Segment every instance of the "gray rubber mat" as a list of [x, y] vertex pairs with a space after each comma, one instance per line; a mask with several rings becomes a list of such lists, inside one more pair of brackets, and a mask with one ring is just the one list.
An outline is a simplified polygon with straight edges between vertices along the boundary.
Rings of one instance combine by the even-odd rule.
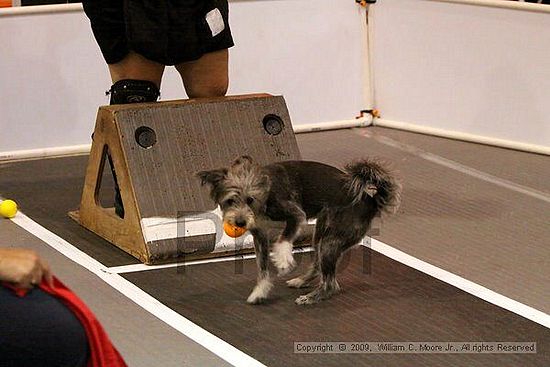
[[388, 137], [397, 141], [414, 146], [481, 171], [539, 190], [550, 193], [550, 157], [531, 153], [466, 142], [407, 132], [386, 128], [372, 127], [366, 130], [378, 135]]

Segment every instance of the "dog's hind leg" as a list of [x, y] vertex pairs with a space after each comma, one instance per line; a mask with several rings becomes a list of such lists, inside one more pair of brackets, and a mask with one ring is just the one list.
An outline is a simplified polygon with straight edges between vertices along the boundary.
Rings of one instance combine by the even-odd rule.
[[277, 267], [279, 276], [285, 275], [295, 267], [296, 263], [293, 257], [292, 251], [294, 242], [300, 233], [303, 226], [307, 224], [305, 212], [296, 203], [288, 201], [288, 202], [279, 203], [280, 209], [286, 218], [286, 226], [278, 240], [273, 246], [273, 251], [271, 255], [271, 259], [274, 265]]
[[345, 231], [333, 232], [325, 228], [324, 232], [319, 234], [319, 261], [321, 276], [320, 282], [316, 289], [309, 293], [298, 297], [295, 302], [298, 304], [312, 304], [331, 297], [334, 294], [338, 293], [341, 289], [336, 279], [336, 269], [337, 263], [341, 256], [344, 252], [358, 243], [366, 232], [366, 228], [355, 229], [350, 223], [350, 231]]
[[295, 301], [296, 304], [311, 304], [316, 303], [324, 299], [328, 299], [334, 294], [340, 292], [340, 287], [336, 280], [336, 265], [339, 258], [342, 253], [342, 249], [337, 238], [331, 236], [321, 239], [319, 246], [319, 262], [321, 274], [321, 278], [318, 286], [310, 293], [298, 297]]
[[308, 270], [303, 274], [290, 280], [286, 281], [287, 286], [291, 288], [304, 288], [310, 286], [313, 281], [319, 276], [319, 243], [312, 243], [314, 250], [313, 262], [309, 266]]
[[321, 234], [325, 231], [326, 227], [325, 225], [326, 221], [326, 212], [322, 212], [317, 216], [316, 226], [313, 235], [311, 244], [314, 250], [313, 262], [310, 265], [307, 271], [302, 275], [295, 278], [291, 279], [286, 282], [287, 286], [291, 288], [304, 288], [310, 286], [312, 281], [318, 277], [319, 273], [319, 253], [320, 255], [319, 246], [319, 238]]
[[319, 268], [318, 261], [315, 259], [306, 272], [302, 275], [298, 277], [286, 281], [287, 286], [291, 288], [304, 288], [310, 286], [312, 281], [318, 277], [319, 273]]
[[316, 289], [309, 293], [299, 297], [294, 301], [298, 304], [312, 304], [324, 299], [328, 299], [334, 294], [340, 292], [340, 287], [336, 279], [336, 269], [337, 263], [341, 256], [344, 252], [358, 243], [365, 236], [368, 226], [364, 224], [364, 219], [352, 216], [346, 219], [341, 211], [337, 211], [322, 216], [323, 222], [317, 221], [316, 232], [319, 243], [319, 261], [321, 276], [320, 282]]
[[258, 272], [257, 282], [253, 290], [246, 301], [251, 304], [259, 304], [266, 300], [273, 286], [269, 273], [268, 267], [269, 263], [269, 241], [265, 231], [257, 228], [250, 230], [254, 238], [255, 249]]

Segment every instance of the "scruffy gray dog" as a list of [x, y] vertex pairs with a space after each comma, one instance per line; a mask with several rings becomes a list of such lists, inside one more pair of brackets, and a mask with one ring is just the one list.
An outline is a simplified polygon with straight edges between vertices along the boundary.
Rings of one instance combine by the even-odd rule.
[[289, 287], [300, 288], [308, 286], [320, 275], [320, 282], [314, 290], [295, 299], [297, 304], [311, 304], [329, 298], [340, 290], [336, 277], [336, 265], [343, 252], [361, 241], [366, 234], [373, 218], [385, 211], [394, 212], [399, 204], [401, 187], [383, 165], [374, 160], [363, 160], [348, 164], [343, 171], [322, 163], [307, 161], [288, 161], [262, 166], [258, 165], [248, 156], [241, 156], [232, 163], [230, 167], [201, 172], [197, 174], [203, 184], [209, 184], [211, 197], [221, 208], [224, 220], [235, 226], [248, 229], [253, 234], [258, 270], [258, 281], [247, 301], [253, 305], [266, 300], [272, 287], [268, 268], [270, 244], [267, 233], [269, 221], [286, 221], [286, 227], [272, 247], [271, 259], [281, 275], [287, 274], [295, 265], [292, 250], [294, 242], [309, 218], [317, 218], [312, 243], [315, 253], [314, 260], [305, 274], [287, 281]]

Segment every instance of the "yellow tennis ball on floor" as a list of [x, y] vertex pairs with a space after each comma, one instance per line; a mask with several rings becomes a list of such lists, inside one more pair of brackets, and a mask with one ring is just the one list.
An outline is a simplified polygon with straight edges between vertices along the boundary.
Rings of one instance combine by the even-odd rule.
[[18, 208], [16, 202], [12, 200], [5, 200], [0, 203], [0, 215], [6, 218], [13, 218], [16, 214], [18, 210]]
[[242, 236], [247, 230], [247, 229], [243, 227], [239, 227], [232, 225], [227, 222], [224, 222], [223, 225], [224, 231], [229, 237], [236, 238]]

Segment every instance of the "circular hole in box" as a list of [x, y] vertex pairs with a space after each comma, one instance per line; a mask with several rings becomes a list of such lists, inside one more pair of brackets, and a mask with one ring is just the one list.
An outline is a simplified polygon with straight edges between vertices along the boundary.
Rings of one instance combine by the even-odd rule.
[[270, 135], [277, 135], [281, 133], [283, 131], [284, 127], [284, 123], [282, 119], [278, 116], [273, 114], [267, 114], [263, 119], [263, 125], [266, 132]]
[[142, 126], [138, 128], [137, 128], [135, 132], [135, 139], [138, 145], [145, 149], [149, 149], [150, 148], [155, 144], [156, 144], [157, 140], [155, 131], [151, 128], [146, 126]]

